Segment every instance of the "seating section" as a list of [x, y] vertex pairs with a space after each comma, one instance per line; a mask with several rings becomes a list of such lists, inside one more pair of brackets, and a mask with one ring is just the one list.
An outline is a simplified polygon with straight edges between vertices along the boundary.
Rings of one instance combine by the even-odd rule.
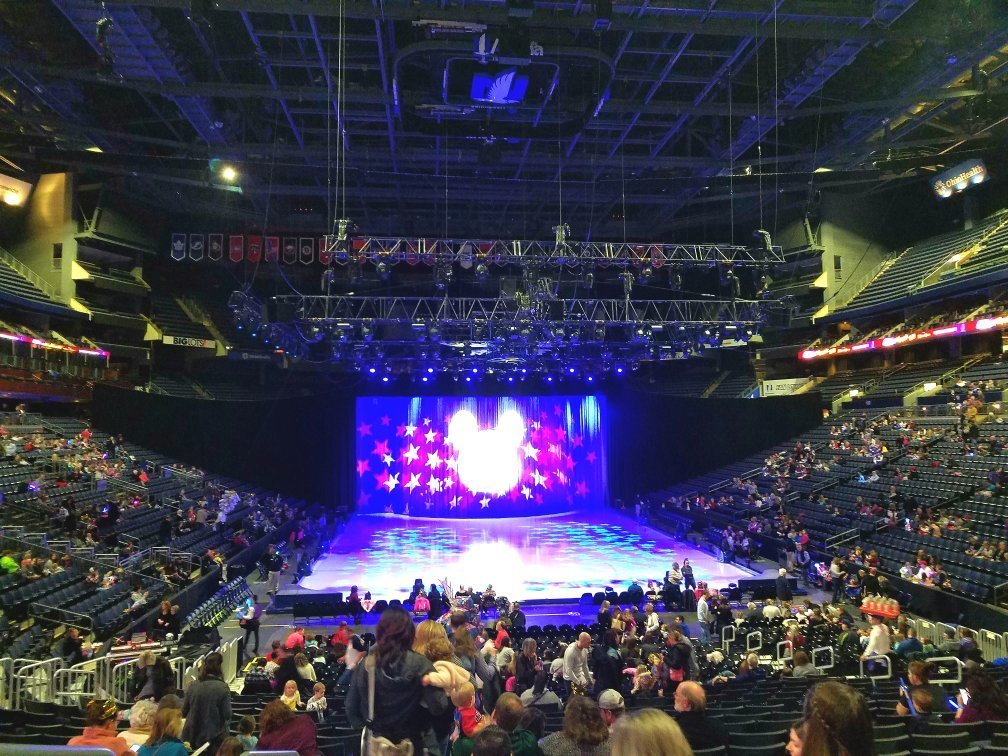
[[925, 278], [943, 262], [968, 249], [979, 241], [1001, 221], [1003, 211], [986, 219], [970, 229], [955, 231], [925, 240], [904, 251], [893, 264], [886, 268], [849, 302], [843, 311], [850, 312], [883, 304], [895, 303], [911, 294], [915, 287], [919, 287]]
[[716, 386], [717, 387], [709, 394], [709, 398], [737, 398], [748, 395], [756, 386], [757, 382], [753, 374], [747, 370], [743, 372], [733, 372]]
[[202, 396], [195, 388], [189, 380], [182, 376], [166, 373], [159, 373], [151, 377], [151, 390], [156, 393], [193, 399], [202, 398]]
[[0, 292], [28, 302], [51, 306], [61, 306], [51, 299], [43, 292], [14, 269], [4, 262], [0, 261]]
[[151, 300], [151, 318], [166, 335], [200, 339], [212, 339], [211, 335], [202, 324], [193, 322], [173, 297], [165, 295], [152, 295]]

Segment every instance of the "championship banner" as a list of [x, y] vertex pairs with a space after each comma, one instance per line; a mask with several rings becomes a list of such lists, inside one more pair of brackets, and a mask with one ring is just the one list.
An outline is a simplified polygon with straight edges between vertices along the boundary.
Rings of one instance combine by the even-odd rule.
[[297, 238], [291, 237], [285, 237], [283, 241], [283, 262], [286, 264], [294, 264], [297, 262], [298, 254], [297, 245], [298, 247], [298, 242]]
[[239, 235], [232, 235], [229, 239], [229, 260], [232, 262], [237, 263], [242, 261], [244, 254], [243, 236]]
[[202, 259], [204, 255], [204, 238], [203, 234], [190, 234], [189, 239], [189, 255], [190, 259], [198, 261]]
[[248, 245], [246, 258], [249, 262], [258, 263], [261, 258], [263, 241], [261, 236], [255, 235], [250, 235], [248, 238]]
[[275, 236], [265, 236], [264, 259], [266, 262], [277, 261], [279, 257], [280, 238]]
[[218, 233], [209, 235], [208, 252], [208, 256], [210, 260], [218, 261], [222, 259], [223, 253], [223, 234]]
[[186, 233], [172, 233], [171, 240], [170, 255], [173, 260], [180, 261], [186, 258]]
[[310, 264], [314, 262], [314, 245], [312, 237], [302, 237], [300, 240], [300, 262], [305, 265]]
[[332, 259], [331, 253], [329, 249], [328, 236], [324, 236], [319, 238], [318, 258], [320, 263], [324, 265], [329, 265]]

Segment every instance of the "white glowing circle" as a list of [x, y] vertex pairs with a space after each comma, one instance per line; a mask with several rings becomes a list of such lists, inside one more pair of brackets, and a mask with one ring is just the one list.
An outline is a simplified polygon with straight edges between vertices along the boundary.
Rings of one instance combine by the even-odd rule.
[[520, 483], [522, 467], [519, 451], [525, 432], [524, 420], [517, 411], [507, 410], [499, 416], [496, 428], [479, 430], [477, 419], [469, 410], [458, 410], [449, 422], [447, 440], [457, 451], [457, 473], [460, 484], [471, 491], [501, 497]]

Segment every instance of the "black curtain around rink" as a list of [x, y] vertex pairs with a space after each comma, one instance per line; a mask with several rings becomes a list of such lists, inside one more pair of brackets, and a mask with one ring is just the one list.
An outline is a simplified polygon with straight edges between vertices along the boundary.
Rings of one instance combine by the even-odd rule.
[[[95, 385], [92, 415], [97, 427], [193, 465], [277, 491], [326, 504], [355, 502], [355, 397], [351, 391], [268, 401], [206, 401], [151, 394], [104, 385]], [[628, 500], [635, 494], [655, 490], [730, 463], [809, 430], [823, 421], [819, 394], [751, 400], [670, 397], [621, 386], [607, 393], [608, 423], [607, 455], [610, 497]]]

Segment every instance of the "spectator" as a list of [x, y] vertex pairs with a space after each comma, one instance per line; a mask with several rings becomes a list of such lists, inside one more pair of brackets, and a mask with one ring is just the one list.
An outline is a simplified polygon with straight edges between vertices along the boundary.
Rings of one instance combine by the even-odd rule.
[[131, 746], [138, 746], [146, 742], [149, 738], [154, 718], [158, 711], [158, 705], [150, 700], [141, 700], [134, 703], [129, 712], [129, 728], [118, 735]]
[[86, 707], [86, 725], [81, 735], [70, 738], [67, 742], [67, 746], [107, 748], [116, 756], [133, 756], [133, 752], [126, 740], [117, 735], [117, 706], [114, 700], [90, 700]]
[[189, 752], [180, 738], [182, 730], [182, 720], [179, 711], [175, 709], [164, 709], [156, 713], [149, 737], [145, 744], [141, 746], [137, 752], [139, 756], [188, 756]]
[[[244, 630], [243, 648], [248, 656], [258, 656], [259, 634], [261, 622], [262, 607], [257, 605], [253, 596], [249, 596], [237, 613], [240, 625]], [[248, 649], [250, 639], [254, 634], [255, 644], [250, 655]], [[162, 614], [164, 611], [164, 604], [169, 602], [162, 602]]]
[[521, 701], [524, 706], [554, 706], [559, 707], [561, 703], [560, 698], [552, 691], [548, 689], [549, 674], [546, 670], [541, 670], [535, 674], [533, 686], [521, 694]]
[[241, 756], [241, 754], [250, 749], [245, 748], [240, 737], [231, 736], [224, 739], [215, 756]]
[[[930, 693], [933, 701], [932, 710], [937, 711], [948, 711], [947, 700], [948, 696], [940, 685], [930, 683], [930, 676], [934, 668], [932, 664], [921, 661], [912, 661], [907, 668], [907, 692], [912, 695], [916, 690], [925, 690]], [[896, 706], [896, 713], [903, 717], [911, 713], [903, 691], [901, 689], [900, 698]]]
[[610, 753], [609, 732], [595, 702], [585, 696], [575, 695], [570, 698], [566, 706], [563, 726], [562, 730], [547, 736], [540, 744], [544, 756], [605, 756]]
[[512, 752], [509, 735], [501, 728], [491, 725], [478, 732], [473, 741], [472, 752], [474, 756], [511, 756]]
[[869, 615], [870, 630], [868, 644], [861, 656], [862, 659], [866, 660], [874, 657], [887, 656], [890, 652], [890, 641], [889, 628], [883, 623], [881, 618], [875, 615]]
[[299, 688], [294, 680], [288, 680], [285, 684], [283, 691], [279, 699], [286, 706], [294, 712], [302, 706]]
[[171, 601], [165, 600], [161, 602], [159, 615], [155, 618], [154, 626], [150, 633], [152, 639], [159, 640], [163, 640], [171, 624]]
[[498, 621], [496, 625], [496, 634], [494, 638], [494, 646], [498, 652], [502, 649], [504, 639], [509, 639], [509, 635], [503, 621]]
[[615, 756], [636, 756], [644, 754], [648, 756], [692, 756], [693, 752], [678, 724], [667, 713], [654, 709], [641, 709], [622, 718], [612, 730], [611, 753]]
[[511, 627], [513, 631], [524, 631], [526, 624], [526, 617], [523, 611], [521, 611], [520, 606], [518, 602], [513, 602], [508, 617]]
[[[491, 724], [507, 733], [510, 741], [510, 751], [513, 756], [542, 756], [542, 752], [532, 733], [518, 726], [524, 709], [518, 697], [512, 693], [504, 693], [498, 698], [491, 717]], [[474, 739], [464, 737], [457, 739], [451, 751], [452, 756], [473, 756], [476, 752]], [[488, 726], [482, 730], [480, 734], [492, 728]]]
[[76, 627], [68, 628], [61, 644], [60, 651], [61, 656], [68, 667], [84, 661], [83, 644], [79, 631]]
[[534, 706], [523, 708], [519, 719], [518, 728], [530, 732], [536, 742], [544, 737], [547, 722], [545, 713], [540, 709]]
[[325, 696], [326, 688], [324, 684], [320, 682], [316, 682], [314, 686], [312, 695], [307, 701], [305, 705], [307, 711], [316, 713], [320, 717], [324, 717], [328, 704]]
[[315, 723], [309, 715], [297, 715], [280, 700], [275, 700], [266, 705], [260, 715], [259, 728], [260, 734], [256, 748], [260, 750], [271, 751], [295, 751], [301, 756], [318, 756], [317, 732]]
[[965, 701], [961, 693], [957, 696], [959, 707], [955, 717], [955, 722], [966, 723], [985, 721], [1008, 721], [1008, 699], [998, 686], [992, 677], [985, 672], [978, 670], [967, 673], [964, 682], [964, 688], [968, 695]]
[[722, 746], [727, 747], [728, 743], [724, 728], [710, 719], [706, 712], [706, 694], [702, 685], [692, 681], [685, 681], [676, 688], [674, 696], [675, 719], [691, 748], [695, 750], [706, 749]]
[[917, 637], [916, 632], [913, 628], [906, 629], [906, 637], [896, 645], [893, 651], [898, 656], [906, 660], [915, 655], [923, 652], [923, 646]]
[[483, 716], [475, 707], [475, 688], [470, 682], [466, 681], [453, 690], [451, 695], [452, 701], [456, 708], [456, 718], [459, 723], [460, 737], [473, 737], [483, 725]]
[[851, 687], [837, 681], [826, 681], [815, 685], [806, 695], [803, 708], [803, 719], [793, 729], [800, 746], [796, 752], [789, 743], [788, 751], [791, 756], [817, 756], [821, 754], [848, 754], [852, 756], [874, 753], [874, 741], [871, 717], [864, 697]]
[[536, 653], [537, 645], [535, 639], [529, 637], [522, 642], [521, 651], [516, 657], [515, 666], [515, 692], [520, 696], [526, 691], [530, 689], [534, 683], [537, 671], [541, 664]]
[[818, 676], [822, 675], [822, 671], [815, 667], [811, 661], [809, 656], [805, 651], [797, 650], [793, 656], [793, 660], [792, 677], [799, 678], [810, 676]]
[[793, 596], [788, 577], [788, 572], [785, 568], [780, 568], [776, 580], [776, 595], [781, 604], [789, 603], [793, 600]]
[[227, 736], [231, 713], [230, 688], [222, 679], [222, 657], [220, 653], [213, 652], [204, 659], [199, 679], [191, 684], [186, 693], [182, 710], [185, 721], [181, 738], [195, 748], [210, 742], [209, 750], [215, 753], [222, 740]]
[[574, 692], [583, 694], [592, 686], [593, 678], [587, 664], [588, 653], [591, 646], [591, 636], [585, 632], [581, 632], [577, 641], [568, 645], [563, 656], [563, 679]]
[[176, 688], [175, 674], [169, 662], [162, 657], [158, 657], [153, 651], [145, 650], [138, 655], [136, 666], [131, 683], [131, 691], [133, 695], [133, 700], [152, 699], [157, 702], [164, 694]]
[[256, 726], [255, 718], [251, 715], [244, 715], [239, 721], [237, 729], [238, 733], [238, 738], [243, 751], [252, 751], [257, 747], [258, 739], [254, 734]]
[[603, 641], [592, 649], [591, 656], [595, 682], [595, 690], [602, 690], [613, 689], [617, 691], [622, 687], [624, 663], [619, 650], [619, 638], [615, 630], [610, 629], [603, 634]]
[[[366, 658], [365, 663], [358, 664], [353, 676], [346, 700], [346, 713], [351, 726], [361, 729], [370, 719], [375, 735], [386, 737], [394, 743], [407, 739], [413, 742], [415, 751], [420, 752], [424, 746], [424, 735], [432, 725], [432, 717], [450, 713], [449, 701], [439, 689], [422, 686], [422, 677], [434, 671], [435, 667], [429, 660], [411, 649], [416, 634], [410, 614], [399, 608], [390, 608], [381, 614], [376, 630], [377, 641], [374, 652]], [[375, 696], [373, 717], [368, 714], [368, 677], [374, 675]]]
[[598, 704], [600, 715], [603, 721], [611, 732], [613, 727], [625, 712], [625, 703], [622, 695], [616, 690], [610, 688], [602, 691], [598, 697]]
[[305, 653], [297, 653], [294, 658], [294, 662], [298, 673], [303, 680], [314, 683], [317, 679], [314, 666], [309, 660]]

